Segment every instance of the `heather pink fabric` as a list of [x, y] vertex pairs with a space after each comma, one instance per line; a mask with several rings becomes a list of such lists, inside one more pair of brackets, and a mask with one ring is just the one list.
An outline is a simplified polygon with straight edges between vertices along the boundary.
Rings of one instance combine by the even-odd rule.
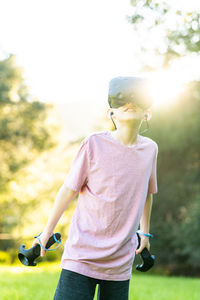
[[138, 229], [146, 198], [148, 192], [153, 194], [157, 192], [157, 161], [158, 147], [157, 143], [150, 138], [138, 135], [138, 144], [131, 146], [126, 146], [117, 141], [111, 134], [110, 131], [100, 131], [88, 135], [82, 142], [64, 182], [65, 186], [75, 191], [79, 192], [77, 205], [72, 218], [70, 226], [68, 239], [67, 239], [61, 261], [61, 267], [93, 278], [118, 281], [130, 279], [132, 274], [132, 268], [138, 243], [136, 232]]

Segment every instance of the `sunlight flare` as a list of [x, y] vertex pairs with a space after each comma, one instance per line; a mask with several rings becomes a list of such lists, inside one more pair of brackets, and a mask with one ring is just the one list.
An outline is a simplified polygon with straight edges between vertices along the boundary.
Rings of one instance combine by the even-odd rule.
[[153, 96], [155, 105], [165, 104], [174, 101], [175, 98], [184, 90], [186, 81], [184, 77], [179, 73], [175, 72], [171, 70], [162, 70], [155, 72], [151, 77], [151, 92]]

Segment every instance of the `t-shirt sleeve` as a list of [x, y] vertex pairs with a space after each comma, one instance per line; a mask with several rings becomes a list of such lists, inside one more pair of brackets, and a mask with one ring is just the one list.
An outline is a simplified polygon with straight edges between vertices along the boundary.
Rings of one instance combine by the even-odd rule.
[[151, 175], [149, 180], [148, 193], [154, 194], [158, 192], [157, 179], [157, 159], [158, 151], [158, 147], [157, 145], [153, 161], [152, 170]]
[[79, 193], [81, 189], [86, 182], [88, 178], [89, 170], [89, 157], [88, 142], [85, 140], [83, 140], [80, 145], [79, 149], [73, 161], [69, 172], [66, 177], [64, 181], [64, 185], [73, 190]]

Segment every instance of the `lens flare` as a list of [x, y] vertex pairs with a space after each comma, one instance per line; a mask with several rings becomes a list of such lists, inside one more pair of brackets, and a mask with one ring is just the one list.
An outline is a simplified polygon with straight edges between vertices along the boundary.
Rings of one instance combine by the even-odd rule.
[[151, 93], [153, 97], [155, 106], [171, 102], [183, 91], [185, 87], [184, 88], [185, 79], [180, 73], [176, 73], [169, 70], [165, 71], [166, 70], [160, 71], [159, 71], [152, 74], [151, 79]]

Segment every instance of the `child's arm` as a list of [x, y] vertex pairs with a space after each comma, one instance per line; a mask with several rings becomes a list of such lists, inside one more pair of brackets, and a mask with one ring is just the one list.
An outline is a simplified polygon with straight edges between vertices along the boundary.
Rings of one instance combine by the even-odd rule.
[[148, 234], [150, 229], [150, 223], [151, 211], [152, 207], [153, 195], [149, 193], [147, 196], [143, 212], [140, 222], [140, 230], [144, 233]]
[[[147, 196], [144, 208], [141, 219], [140, 220], [140, 228], [141, 232], [148, 234], [149, 233], [150, 225], [151, 210], [152, 208], [153, 196], [150, 192]], [[149, 237], [143, 236], [142, 234], [141, 239], [141, 244], [139, 248], [139, 249], [136, 250], [136, 254], [138, 254], [142, 252], [143, 248], [148, 247], [146, 248], [150, 251]]]
[[[54, 228], [62, 215], [64, 211], [72, 200], [74, 199], [77, 193], [78, 192], [74, 191], [63, 185], [62, 185], [58, 192], [52, 209], [51, 214], [45, 227], [40, 237], [41, 244], [45, 247], [48, 240], [50, 236], [52, 236]], [[42, 249], [41, 250], [41, 256], [43, 256], [44, 255], [46, 251]], [[38, 243], [38, 242], [39, 241], [35, 240], [32, 245], [33, 246]]]

